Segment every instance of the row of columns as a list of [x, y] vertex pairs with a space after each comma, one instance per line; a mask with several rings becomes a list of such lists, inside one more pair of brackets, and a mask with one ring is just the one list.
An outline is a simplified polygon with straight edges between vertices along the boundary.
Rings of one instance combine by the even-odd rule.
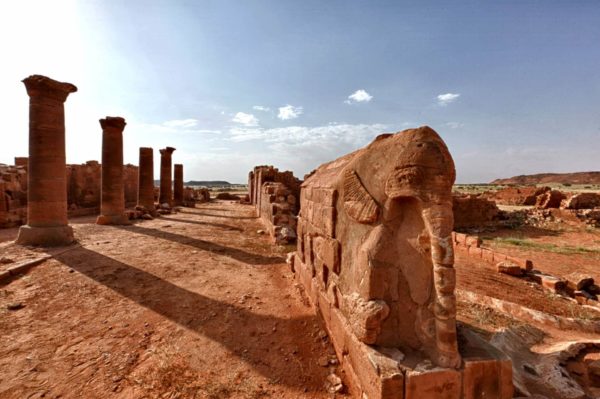
[[[77, 87], [69, 83], [59, 82], [41, 75], [33, 75], [23, 80], [30, 99], [29, 112], [29, 145], [27, 225], [21, 226], [16, 242], [25, 245], [65, 245], [74, 241], [73, 228], [68, 225], [67, 212], [67, 197], [64, 104], [69, 94], [77, 91]], [[123, 170], [123, 131], [126, 125], [123, 117], [107, 117], [100, 120], [102, 131], [101, 208], [96, 224], [128, 224], [128, 219], [125, 214], [125, 208]], [[171, 170], [173, 147], [161, 148], [161, 179], [159, 200], [161, 204], [166, 203], [170, 206], [183, 204], [183, 165], [175, 164], [175, 196], [173, 197]], [[151, 214], [156, 215], [154, 197], [153, 148], [140, 147], [139, 159], [138, 205], [147, 209]]]

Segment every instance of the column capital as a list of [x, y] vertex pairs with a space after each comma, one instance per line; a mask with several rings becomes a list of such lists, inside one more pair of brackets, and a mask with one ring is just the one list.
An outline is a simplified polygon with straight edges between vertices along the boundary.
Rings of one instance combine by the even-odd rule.
[[108, 116], [103, 119], [99, 120], [101, 126], [103, 130], [113, 128], [121, 131], [125, 128], [126, 124], [125, 119], [121, 117], [112, 117]]
[[163, 155], [171, 155], [176, 149], [172, 147], [165, 147], [167, 148], [161, 149], [159, 151], [162, 156]]
[[22, 81], [25, 85], [29, 97], [41, 97], [53, 99], [62, 102], [64, 102], [70, 93], [77, 91], [77, 87], [72, 84], [57, 81], [42, 75], [31, 75]]

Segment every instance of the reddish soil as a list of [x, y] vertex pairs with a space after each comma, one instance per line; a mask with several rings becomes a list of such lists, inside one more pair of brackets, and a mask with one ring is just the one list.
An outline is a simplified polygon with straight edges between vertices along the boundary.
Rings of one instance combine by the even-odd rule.
[[[532, 227], [524, 227], [517, 230], [511, 229], [503, 229], [490, 233], [485, 233], [486, 238], [500, 237], [505, 238], [518, 238], [541, 244], [555, 246], [553, 251], [542, 248], [533, 248], [513, 245], [485, 239], [484, 246], [518, 257], [533, 260], [534, 268], [546, 273], [561, 277], [576, 271], [589, 274], [594, 277], [596, 281], [600, 283], [600, 229], [577, 228], [559, 229], [543, 229]], [[561, 249], [578, 248], [590, 251], [578, 253], [560, 253]]]
[[[91, 218], [72, 221], [79, 244], [34, 268], [25, 275], [0, 285], [0, 398], [331, 398], [324, 385], [331, 368], [318, 365], [334, 353], [317, 318], [296, 286], [284, 260], [286, 248], [271, 246], [268, 237], [256, 234], [262, 227], [249, 206], [218, 202], [126, 227], [96, 226]], [[6, 242], [0, 245], [2, 256], [18, 258], [39, 256], [33, 251]], [[4, 240], [14, 238], [15, 229], [2, 232]], [[21, 309], [8, 311], [7, 304], [23, 304]]]
[[455, 265], [457, 276], [457, 288], [519, 304], [526, 307], [559, 316], [589, 319], [600, 319], [600, 311], [596, 311], [582, 307], [575, 302], [550, 293], [537, 284], [524, 278], [520, 278], [498, 273], [493, 265], [468, 256], [463, 251], [457, 251]]

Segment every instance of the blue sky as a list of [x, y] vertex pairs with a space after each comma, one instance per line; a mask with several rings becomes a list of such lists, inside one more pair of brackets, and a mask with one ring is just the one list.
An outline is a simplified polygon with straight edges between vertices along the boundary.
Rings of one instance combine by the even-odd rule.
[[21, 79], [35, 73], [76, 84], [80, 90], [66, 101], [67, 162], [80, 163], [101, 157], [101, 132], [98, 119], [107, 115], [125, 117], [128, 123], [124, 133], [125, 162], [137, 164], [139, 146], [154, 146], [156, 168], [159, 163], [158, 148], [175, 146], [174, 162], [184, 164], [185, 179], [245, 181], [249, 170], [258, 163], [293, 170], [299, 178], [322, 163], [369, 143], [377, 134], [428, 124], [445, 139], [456, 162], [458, 182], [486, 182], [496, 178], [528, 173], [600, 170], [600, 1], [353, 1], [347, 0], [309, 1], [80, 0], [22, 1], [0, 4], [0, 43], [3, 52], [0, 83], [3, 122], [0, 162], [11, 163], [14, 156], [27, 155], [28, 101]]

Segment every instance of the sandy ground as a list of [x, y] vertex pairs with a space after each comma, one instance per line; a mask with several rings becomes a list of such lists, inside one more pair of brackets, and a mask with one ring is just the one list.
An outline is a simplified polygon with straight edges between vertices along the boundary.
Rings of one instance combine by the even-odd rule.
[[[336, 366], [322, 366], [336, 357], [322, 327], [296, 285], [284, 259], [287, 248], [271, 246], [268, 237], [256, 233], [261, 227], [249, 206], [217, 202], [125, 227], [96, 226], [91, 218], [80, 218], [72, 221], [79, 244], [34, 268], [28, 273], [0, 286], [0, 398], [330, 398], [325, 386], [327, 376]], [[9, 243], [17, 230], [2, 230], [0, 249], [2, 255], [16, 259], [35, 258], [43, 251], [21, 248]], [[7, 305], [22, 304], [22, 309], [8, 310]]]

